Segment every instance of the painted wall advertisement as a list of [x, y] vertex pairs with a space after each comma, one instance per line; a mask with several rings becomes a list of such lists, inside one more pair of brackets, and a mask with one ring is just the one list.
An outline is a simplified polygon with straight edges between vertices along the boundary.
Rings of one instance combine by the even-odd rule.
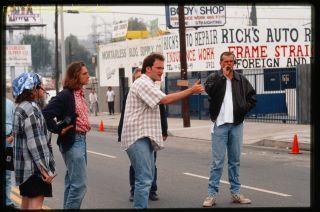
[[[225, 51], [233, 51], [237, 59], [236, 64], [236, 69], [253, 69], [294, 67], [298, 64], [306, 64], [310, 63], [310, 57], [314, 54], [311, 45], [311, 28], [283, 28], [277, 27], [271, 28], [265, 28], [250, 27], [246, 28], [208, 28], [186, 32], [186, 47], [188, 71], [198, 71], [219, 70], [220, 54]], [[180, 71], [180, 61], [179, 34], [171, 34], [163, 37], [163, 53], [166, 59], [166, 65], [165, 70], [169, 72]]]
[[[208, 27], [195, 30], [186, 30], [186, 51], [188, 71], [203, 71], [218, 70], [220, 67], [220, 54], [225, 51], [229, 51], [234, 52], [236, 59], [236, 69], [254, 69], [277, 68], [295, 67], [299, 64], [310, 64], [310, 57], [313, 57], [313, 49], [311, 45], [311, 29], [307, 27], [245, 27], [241, 28], [213, 27]], [[138, 40], [118, 42], [101, 46], [105, 51], [99, 51], [100, 61], [100, 72], [103, 72], [106, 66], [112, 67], [117, 72], [120, 62], [125, 69], [127, 76], [131, 77], [130, 72], [133, 67], [142, 66], [143, 58], [148, 54], [155, 51], [163, 54], [165, 58], [165, 72], [180, 72], [180, 54], [179, 33], [173, 33], [161, 37]], [[112, 54], [118, 57], [106, 57], [110, 51], [116, 52]], [[104, 72], [99, 76], [105, 76]], [[115, 86], [119, 86], [116, 81]]]
[[98, 62], [99, 60], [100, 81], [100, 85], [105, 86], [118, 86], [119, 84], [119, 68], [124, 67], [124, 60], [127, 56], [126, 50], [127, 46], [126, 42], [115, 42], [117, 43], [112, 43], [108, 45], [100, 45], [99, 48], [99, 55]]
[[32, 65], [31, 58], [31, 45], [6, 45], [6, 66], [30, 66]]
[[139, 39], [133, 40], [129, 42], [125, 41], [110, 44], [100, 45], [99, 48], [100, 86], [119, 86], [119, 68], [125, 68], [125, 75], [130, 78], [129, 82], [131, 82], [132, 68], [137, 67], [142, 67], [142, 63], [144, 58], [148, 55], [153, 52], [158, 52], [162, 53], [162, 45], [161, 47], [162, 39], [160, 38], [153, 38], [149, 39]]

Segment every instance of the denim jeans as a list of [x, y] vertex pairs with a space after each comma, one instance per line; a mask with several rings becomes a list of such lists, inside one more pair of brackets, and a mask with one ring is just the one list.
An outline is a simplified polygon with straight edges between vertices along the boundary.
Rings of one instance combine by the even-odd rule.
[[140, 139], [139, 139], [126, 150], [127, 153], [134, 170], [135, 170], [135, 187], [134, 194], [133, 207], [139, 209], [143, 209], [148, 207], [148, 202], [149, 194], [151, 186], [154, 176], [155, 169], [154, 160], [154, 151], [153, 147], [149, 138], [145, 137]]
[[[130, 165], [129, 172], [129, 181], [131, 189], [130, 188], [130, 192], [133, 196], [134, 194], [135, 185], [134, 187], [135, 181], [135, 172], [132, 166], [133, 165]], [[156, 164], [155, 165], [155, 171], [154, 176], [151, 187], [150, 192], [151, 193], [156, 193], [157, 189], [157, 168]], [[154, 155], [154, 164], [155, 162], [156, 163], [157, 153], [155, 150]]]
[[219, 191], [219, 186], [220, 180], [223, 170], [225, 155], [227, 149], [228, 165], [228, 176], [230, 184], [230, 190], [231, 194], [239, 194], [240, 192], [239, 172], [240, 162], [241, 148], [243, 140], [243, 123], [237, 125], [229, 123], [218, 126], [214, 125], [214, 131], [212, 134], [212, 163], [210, 173], [208, 188], [208, 196], [212, 196], [216, 195]]
[[[12, 171], [8, 170], [4, 170], [6, 171], [5, 175], [6, 179], [6, 184], [5, 184], [6, 189], [5, 193], [6, 198], [5, 200], [6, 206], [13, 204], [14, 204], [12, 200], [11, 199], [10, 195], [11, 195], [12, 178]], [[6, 147], [11, 147], [13, 146], [12, 142], [10, 145], [6, 140], [5, 143]]]
[[65, 179], [64, 202], [63, 209], [80, 209], [81, 204], [86, 192], [87, 188], [87, 160], [86, 143], [86, 139], [85, 135], [77, 134], [75, 136], [75, 141], [72, 147], [67, 151], [61, 154], [65, 163], [67, 171], [66, 172]]

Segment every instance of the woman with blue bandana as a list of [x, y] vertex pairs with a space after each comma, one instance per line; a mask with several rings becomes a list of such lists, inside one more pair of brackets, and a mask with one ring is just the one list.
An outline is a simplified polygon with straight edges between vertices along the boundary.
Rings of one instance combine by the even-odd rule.
[[55, 175], [55, 163], [45, 121], [41, 111], [37, 103], [43, 96], [45, 92], [42, 86], [41, 79], [39, 75], [33, 72], [28, 72], [22, 74], [12, 81], [13, 92], [13, 96], [15, 99], [16, 107], [13, 118], [14, 153], [14, 161], [15, 181], [17, 186], [19, 186], [20, 194], [22, 197], [21, 209], [42, 209], [44, 197], [52, 197], [52, 181]]

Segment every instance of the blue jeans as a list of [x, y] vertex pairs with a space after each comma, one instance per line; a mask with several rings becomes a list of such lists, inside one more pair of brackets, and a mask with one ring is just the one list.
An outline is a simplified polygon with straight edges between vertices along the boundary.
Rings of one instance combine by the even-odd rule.
[[154, 160], [154, 151], [153, 147], [149, 138], [145, 137], [139, 139], [126, 150], [131, 163], [135, 171], [135, 183], [134, 198], [133, 202], [134, 204], [134, 208], [141, 209], [148, 207], [148, 202], [149, 194], [152, 183], [154, 176], [155, 168], [154, 170], [155, 165]]
[[243, 140], [243, 123], [237, 125], [228, 123], [218, 126], [214, 125], [214, 131], [212, 134], [212, 163], [210, 173], [208, 188], [208, 196], [212, 196], [216, 195], [219, 191], [219, 186], [220, 180], [223, 170], [225, 154], [227, 149], [228, 165], [228, 176], [230, 184], [230, 190], [231, 194], [239, 194], [240, 192], [239, 172], [240, 162], [241, 148]]
[[61, 154], [65, 163], [67, 171], [66, 172], [65, 179], [64, 202], [64, 206], [63, 204], [64, 209], [80, 209], [81, 204], [86, 192], [87, 188], [87, 160], [86, 143], [86, 139], [85, 135], [75, 134], [75, 141], [72, 147], [67, 151]]
[[[134, 195], [135, 183], [135, 172], [132, 166], [133, 165], [130, 165], [129, 174], [129, 181], [131, 189], [130, 190], [131, 195]], [[151, 193], [156, 193], [157, 189], [157, 168], [156, 164], [155, 165], [155, 171], [154, 176], [151, 187], [150, 192]], [[154, 164], [155, 162], [156, 163], [157, 153], [155, 150], [154, 155]]]
[[[7, 169], [5, 174], [6, 180], [6, 192], [5, 194], [6, 198], [5, 200], [6, 206], [13, 204], [14, 204], [12, 200], [11, 199], [10, 195], [11, 195], [12, 178], [12, 171], [8, 170]], [[12, 142], [10, 145], [6, 140], [5, 143], [6, 147], [11, 147], [13, 146]]]

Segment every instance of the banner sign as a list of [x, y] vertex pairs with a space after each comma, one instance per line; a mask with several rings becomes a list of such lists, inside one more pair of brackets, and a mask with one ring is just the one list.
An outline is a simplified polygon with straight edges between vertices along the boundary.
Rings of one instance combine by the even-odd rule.
[[[251, 69], [284, 68], [295, 67], [299, 64], [310, 64], [310, 59], [314, 54], [311, 44], [311, 28], [305, 27], [245, 27], [241, 28], [231, 27], [214, 27], [210, 28], [204, 28], [196, 30], [190, 29], [186, 31], [186, 52], [188, 72], [195, 71], [211, 71], [220, 69], [220, 56], [222, 52], [229, 51], [234, 52], [236, 59], [235, 68], [244, 70]], [[101, 86], [118, 86], [119, 81], [118, 76], [118, 72], [119, 68], [124, 68], [126, 76], [131, 77], [133, 67], [142, 67], [142, 62], [145, 57], [152, 52], [158, 52], [163, 54], [165, 58], [165, 72], [180, 72], [180, 54], [179, 33], [173, 33], [164, 36], [146, 39], [137, 39], [108, 44], [100, 45], [99, 56], [99, 65]]]
[[30, 66], [32, 65], [31, 58], [31, 45], [6, 45], [6, 66]]
[[[311, 47], [311, 28], [293, 28], [271, 27], [264, 28], [258, 27], [236, 28], [208, 28], [186, 32], [186, 50], [188, 71], [199, 71], [218, 70], [220, 67], [220, 54], [226, 51], [234, 52], [236, 59], [236, 69], [259, 69], [268, 68], [293, 67], [299, 64], [306, 64], [310, 63], [310, 58], [313, 54], [313, 50]], [[176, 72], [180, 71], [180, 54], [179, 33], [163, 36], [163, 53], [165, 57], [166, 71], [171, 72]]]
[[[185, 24], [185, 28], [193, 27], [197, 28], [198, 27], [221, 26], [226, 24], [226, 4], [214, 4], [216, 5], [188, 6], [184, 6]], [[168, 28], [179, 28], [179, 23], [178, 6], [177, 5], [173, 6], [165, 6], [166, 12], [166, 24]]]
[[7, 24], [40, 24], [41, 22], [41, 18], [40, 13], [34, 13], [31, 5], [27, 5], [25, 6], [16, 6], [8, 7], [7, 10]]

